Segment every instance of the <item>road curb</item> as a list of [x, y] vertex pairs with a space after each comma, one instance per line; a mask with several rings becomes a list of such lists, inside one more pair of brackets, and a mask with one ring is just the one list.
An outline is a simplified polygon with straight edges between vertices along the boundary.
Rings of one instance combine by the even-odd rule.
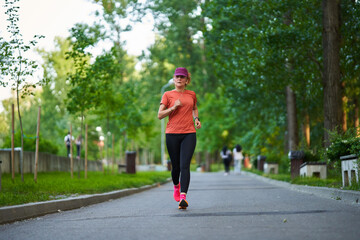
[[169, 178], [166, 182], [143, 186], [138, 188], [133, 188], [114, 191], [106, 193], [87, 195], [83, 195], [76, 197], [72, 197], [64, 199], [54, 200], [44, 202], [40, 202], [24, 204], [20, 205], [3, 207], [0, 208], [0, 224], [4, 224], [36, 217], [58, 212], [80, 208], [86, 206], [103, 202], [127, 196], [147, 190], [157, 187], [168, 182], [169, 182]]
[[292, 184], [287, 182], [280, 181], [268, 178], [253, 173], [242, 171], [246, 175], [251, 176], [258, 179], [278, 186], [288, 188], [297, 191], [310, 194], [329, 199], [331, 199], [343, 202], [347, 204], [355, 205], [356, 206], [360, 206], [360, 191], [344, 190], [324, 187], [320, 187], [301, 185]]

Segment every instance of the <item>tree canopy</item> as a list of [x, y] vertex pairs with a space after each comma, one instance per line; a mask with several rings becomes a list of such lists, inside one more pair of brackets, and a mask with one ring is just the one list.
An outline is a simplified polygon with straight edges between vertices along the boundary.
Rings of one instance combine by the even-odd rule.
[[[323, 23], [324, 5], [314, 0], [301, 1], [283, 0], [260, 1], [206, 0], [202, 1], [196, 0], [172, 1], [168, 0], [126, 1], [119, 0], [95, 1], [91, 1], [102, 6], [103, 10], [92, 25], [77, 24], [70, 29], [68, 39], [55, 38], [56, 49], [49, 52], [38, 50], [44, 60], [43, 68], [45, 77], [50, 83], [26, 102], [43, 106], [42, 117], [43, 121], [42, 136], [59, 146], [70, 122], [79, 127], [75, 129], [76, 133], [81, 133], [79, 116], [92, 127], [93, 159], [99, 158], [98, 147], [99, 135], [114, 134], [116, 153], [122, 155], [125, 150], [136, 150], [145, 152], [146, 158], [156, 162], [160, 162], [160, 124], [156, 115], [161, 97], [161, 89], [171, 78], [176, 67], [187, 67], [192, 76], [192, 81], [188, 88], [197, 92], [199, 115], [202, 121], [202, 127], [197, 133], [199, 141], [195, 152], [210, 154], [212, 160], [216, 160], [220, 149], [225, 145], [232, 147], [238, 144], [242, 145], [245, 152], [253, 156], [261, 154], [287, 155], [292, 130], [299, 136], [295, 149], [317, 151], [324, 146], [325, 131], [333, 129], [324, 129], [324, 123], [327, 119], [324, 100], [324, 84]], [[360, 64], [360, 33], [359, 29], [360, 3], [356, 1], [341, 1], [339, 6], [340, 22], [339, 61], [343, 119], [342, 128], [358, 126], [358, 112]], [[130, 18], [134, 21], [140, 21], [144, 14], [154, 15], [156, 38], [154, 44], [140, 56], [129, 56], [125, 49], [121, 33], [131, 30], [131, 23], [125, 26], [120, 24], [123, 19]], [[26, 126], [33, 126], [34, 107], [24, 108]], [[4, 59], [9, 59], [9, 42], [0, 37], [1, 55]], [[111, 47], [94, 56], [90, 50], [94, 48], [101, 48], [104, 42], [110, 42]], [[294, 104], [289, 104], [287, 89], [291, 89], [294, 95]], [[289, 107], [295, 110], [295, 120], [291, 119], [288, 112]], [[0, 64], [3, 77], [7, 62], [2, 60]], [[289, 129], [289, 121], [295, 122], [295, 129]], [[95, 132], [96, 126], [101, 126], [103, 133]], [[111, 148], [110, 140], [106, 139], [106, 147]], [[64, 154], [65, 150], [59, 147], [59, 153]]]

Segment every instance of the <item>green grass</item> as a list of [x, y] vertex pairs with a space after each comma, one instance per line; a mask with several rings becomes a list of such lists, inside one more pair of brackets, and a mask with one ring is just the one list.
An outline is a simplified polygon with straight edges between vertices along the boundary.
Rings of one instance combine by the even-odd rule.
[[316, 186], [320, 187], [339, 188], [339, 190], [342, 186], [342, 180], [340, 179], [331, 178], [325, 179], [321, 179], [314, 177], [298, 177], [291, 181], [291, 183], [301, 185]]
[[74, 173], [74, 178], [71, 180], [70, 173], [64, 172], [50, 172], [46, 173], [38, 173], [38, 180], [36, 184], [33, 179], [33, 174], [24, 174], [24, 181], [22, 184], [20, 175], [16, 175], [14, 183], [12, 181], [10, 174], [2, 174], [2, 188], [0, 194], [0, 207], [20, 204], [58, 199], [84, 194], [102, 193], [117, 190], [129, 188], [133, 188], [160, 182], [161, 183], [166, 181], [170, 176], [170, 172], [139, 172], [135, 174], [116, 174], [97, 172], [88, 172], [88, 178], [84, 180], [84, 173], [81, 173], [80, 178], [77, 177], [77, 173]]
[[[277, 180], [282, 181], [288, 182], [292, 184], [303, 185], [314, 186], [323, 187], [338, 188], [342, 188], [342, 181], [341, 177], [335, 178], [322, 179], [313, 177], [298, 177], [294, 179], [291, 179], [291, 175], [289, 174], [266, 174], [258, 170], [254, 169], [243, 169], [246, 171], [269, 178]], [[353, 185], [355, 186], [343, 188], [345, 189], [358, 190], [359, 192], [360, 188], [355, 185]]]

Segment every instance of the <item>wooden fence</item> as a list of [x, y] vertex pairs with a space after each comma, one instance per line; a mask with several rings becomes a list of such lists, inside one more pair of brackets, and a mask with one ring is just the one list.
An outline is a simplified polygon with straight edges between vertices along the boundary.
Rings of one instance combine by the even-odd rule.
[[[48, 172], [57, 171], [70, 172], [70, 158], [46, 153], [39, 152], [38, 168], [38, 172]], [[0, 151], [1, 169], [2, 173], [11, 173], [11, 150], [7, 149], [1, 149]], [[24, 151], [23, 168], [23, 173], [34, 173], [35, 156], [35, 152]], [[102, 165], [101, 161], [88, 161], [88, 171], [102, 171]], [[15, 153], [15, 173], [20, 173], [20, 150], [16, 148]], [[74, 165], [74, 171], [77, 171], [78, 161], [75, 156], [73, 159]], [[80, 166], [81, 170], [84, 170], [85, 163], [84, 159], [80, 159]]]

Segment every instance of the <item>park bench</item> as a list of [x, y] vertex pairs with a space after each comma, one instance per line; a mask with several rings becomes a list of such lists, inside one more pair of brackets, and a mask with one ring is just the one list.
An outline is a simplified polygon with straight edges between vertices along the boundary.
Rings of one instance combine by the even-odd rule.
[[355, 182], [359, 182], [359, 170], [358, 159], [356, 155], [346, 155], [348, 156], [344, 156], [340, 157], [341, 163], [342, 178], [343, 186], [351, 186], [351, 184]]
[[279, 165], [278, 163], [270, 162], [265, 162], [264, 165], [264, 173], [269, 174], [278, 174]]
[[118, 173], [125, 173], [126, 171], [126, 164], [118, 164]]
[[321, 179], [326, 179], [327, 177], [327, 166], [325, 162], [306, 162], [300, 165], [300, 176], [305, 177], [317, 177]]

